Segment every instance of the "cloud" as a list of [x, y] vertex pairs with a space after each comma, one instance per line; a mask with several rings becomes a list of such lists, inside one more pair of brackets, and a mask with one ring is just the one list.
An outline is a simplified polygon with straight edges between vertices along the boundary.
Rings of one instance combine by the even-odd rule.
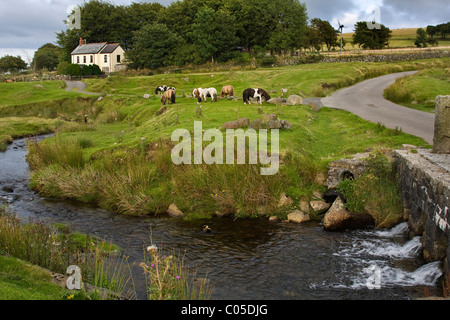
[[[365, 19], [370, 13], [370, 8], [375, 5], [381, 7], [381, 23], [392, 29], [408, 27], [424, 27], [430, 24], [434, 25], [450, 21], [450, 7], [447, 0], [429, 0], [425, 1], [393, 0], [299, 0], [305, 3], [310, 18], [320, 18], [328, 21], [337, 28], [338, 20], [345, 26], [344, 32], [351, 32], [356, 22]], [[86, 0], [19, 0], [9, 1], [1, 0], [0, 5], [0, 48], [32, 48], [36, 49], [46, 43], [56, 43], [56, 33], [66, 28], [63, 21], [68, 17], [67, 8], [72, 5], [82, 5]], [[110, 0], [114, 5], [128, 5], [137, 0]], [[157, 0], [164, 5], [168, 5], [174, 0]]]

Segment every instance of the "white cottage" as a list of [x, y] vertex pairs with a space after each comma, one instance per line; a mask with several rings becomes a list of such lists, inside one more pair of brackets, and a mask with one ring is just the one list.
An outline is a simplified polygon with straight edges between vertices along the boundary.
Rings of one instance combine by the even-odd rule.
[[127, 67], [124, 63], [124, 56], [125, 52], [118, 43], [109, 44], [105, 42], [99, 43], [87, 43], [84, 39], [80, 38], [79, 44], [75, 50], [71, 54], [71, 60], [72, 64], [87, 65], [97, 64], [104, 73], [109, 73], [119, 71], [124, 69]]

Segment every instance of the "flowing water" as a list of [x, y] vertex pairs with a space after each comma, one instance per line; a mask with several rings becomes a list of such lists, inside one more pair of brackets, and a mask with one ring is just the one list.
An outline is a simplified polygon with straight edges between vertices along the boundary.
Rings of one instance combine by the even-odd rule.
[[[188, 222], [170, 218], [132, 217], [114, 214], [102, 209], [76, 203], [42, 198], [28, 188], [29, 170], [26, 160], [26, 139], [17, 139], [4, 153], [0, 153], [0, 200], [9, 204], [11, 210], [24, 220], [28, 218], [69, 224], [74, 230], [95, 235], [119, 245], [132, 262], [143, 262], [143, 250], [150, 242], [150, 236], [155, 244], [162, 243], [168, 247], [185, 254], [185, 261], [191, 266], [199, 266], [201, 270], [208, 270], [208, 277], [214, 287], [213, 300], [256, 300], [359, 299], [412, 299], [423, 296], [425, 292], [438, 293], [437, 281], [441, 274], [440, 262], [424, 264], [420, 257], [421, 245], [419, 238], [407, 239], [408, 227], [405, 222], [390, 230], [382, 231], [360, 231], [333, 233], [324, 231], [319, 223], [310, 223], [302, 225], [283, 223], [270, 223], [265, 219], [235, 221], [225, 218]], [[141, 270], [136, 266], [133, 277], [139, 299], [145, 299], [145, 287]], [[204, 234], [201, 227], [207, 223], [214, 232]]]

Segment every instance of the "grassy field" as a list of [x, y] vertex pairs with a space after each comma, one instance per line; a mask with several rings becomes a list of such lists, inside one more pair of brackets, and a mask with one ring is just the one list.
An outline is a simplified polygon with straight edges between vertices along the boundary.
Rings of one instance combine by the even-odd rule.
[[325, 96], [331, 92], [340, 88], [345, 87], [363, 80], [390, 73], [427, 68], [433, 65], [439, 66], [448, 64], [449, 59], [440, 60], [424, 60], [413, 62], [402, 62], [387, 64], [355, 62], [346, 64], [340, 63], [314, 64], [240, 71], [213, 72], [182, 74], [163, 74], [150, 76], [130, 77], [113, 77], [97, 80], [84, 80], [88, 85], [87, 91], [118, 95], [125, 97], [147, 94], [153, 94], [156, 87], [163, 84], [177, 88], [177, 96], [190, 95], [195, 87], [215, 87], [220, 91], [223, 85], [230, 84], [234, 86], [237, 96], [242, 96], [243, 90], [249, 87], [260, 87], [273, 92], [273, 96], [279, 96], [282, 88], [287, 89], [289, 94], [299, 94], [309, 97], [315, 97]]
[[[416, 33], [418, 28], [406, 28], [402, 29], [392, 29], [392, 37], [389, 43], [389, 48], [415, 48], [415, 42], [417, 34]], [[353, 47], [351, 43], [353, 39], [352, 40], [353, 33], [345, 33], [342, 37], [346, 40], [347, 44], [345, 48], [348, 50], [357, 49], [357, 47]], [[450, 46], [450, 39], [438, 39], [438, 46]], [[422, 27], [425, 29], [427, 27]]]
[[385, 96], [387, 99], [399, 104], [412, 108], [433, 113], [435, 110], [436, 100], [436, 96], [441, 95], [450, 95], [450, 67], [427, 70], [423, 70], [412, 76], [399, 79], [385, 91]]
[[44, 271], [38, 267], [26, 262], [13, 257], [8, 257], [0, 255], [0, 300], [60, 300], [68, 293], [64, 288], [52, 282], [50, 273]]
[[[5, 124], [13, 116], [48, 120], [58, 131], [57, 136], [38, 145], [31, 142], [28, 160], [33, 170], [32, 187], [44, 196], [74, 199], [95, 204], [119, 213], [138, 215], [152, 215], [165, 214], [169, 205], [174, 202], [184, 213], [187, 219], [228, 214], [244, 217], [272, 214], [283, 218], [302, 200], [309, 200], [315, 191], [325, 190], [319, 178], [324, 176], [329, 162], [359, 152], [383, 147], [398, 148], [404, 143], [427, 146], [423, 140], [361, 119], [347, 112], [324, 108], [318, 113], [308, 106], [244, 105], [241, 100], [220, 99], [217, 103], [203, 102], [200, 114], [198, 102], [189, 96], [194, 87], [215, 87], [220, 91], [222, 85], [233, 84], [238, 97], [246, 87], [262, 87], [279, 97], [281, 88], [288, 89], [288, 94], [300, 94], [306, 96], [324, 96], [335, 90], [375, 76], [409, 70], [446, 67], [450, 58], [397, 63], [371, 63], [319, 64], [241, 71], [181, 74], [165, 74], [137, 77], [114, 76], [98, 80], [87, 80], [88, 91], [103, 92], [103, 98], [83, 97], [56, 102], [30, 103], [24, 107], [3, 106]], [[221, 128], [223, 123], [241, 118], [258, 119], [263, 114], [274, 114], [292, 124], [292, 129], [280, 131], [280, 155], [282, 164], [277, 176], [260, 176], [260, 165], [174, 165], [169, 154], [176, 143], [169, 140], [175, 129], [186, 129], [192, 132], [195, 121], [202, 121], [203, 129]], [[154, 88], [162, 84], [176, 87], [178, 96], [175, 104], [166, 106], [167, 110], [161, 110], [160, 97], [154, 95]], [[278, 208], [281, 193], [286, 193], [295, 200], [295, 205], [288, 208]], [[142, 98], [144, 94], [151, 94], [149, 99]], [[88, 115], [88, 123], [84, 123], [84, 115]]]
[[[255, 105], [244, 105], [241, 100], [219, 99], [218, 103], [204, 102], [199, 116], [197, 101], [188, 96], [196, 86], [221, 88], [225, 84], [233, 84], [238, 93], [246, 87], [263, 87], [277, 95], [281, 88], [287, 88], [290, 94], [301, 92], [306, 96], [322, 95], [370, 77], [386, 73], [435, 66], [440, 67], [449, 62], [444, 59], [395, 64], [322, 64], [247, 71], [198, 74], [168, 74], [144, 77], [116, 77], [88, 82], [88, 90], [111, 94], [90, 104], [90, 122], [64, 125], [57, 137], [37, 145], [30, 145], [29, 163], [35, 171], [31, 185], [44, 196], [67, 198], [93, 203], [119, 213], [138, 215], [154, 215], [165, 214], [169, 204], [174, 203], [184, 212], [187, 219], [202, 218], [230, 214], [244, 218], [269, 213], [284, 218], [301, 200], [310, 199], [315, 191], [324, 191], [320, 178], [326, 173], [328, 162], [360, 152], [383, 147], [398, 148], [404, 143], [427, 146], [421, 139], [365, 121], [349, 113], [325, 108], [318, 113], [308, 106], [281, 106], [265, 104], [260, 108]], [[278, 175], [267, 177], [259, 175], [259, 166], [241, 165], [188, 165], [174, 166], [169, 153], [175, 144], [169, 139], [175, 129], [186, 129], [192, 132], [195, 121], [202, 121], [203, 129], [221, 128], [223, 123], [241, 118], [258, 119], [262, 114], [277, 114], [278, 118], [289, 121], [294, 128], [280, 132], [280, 156], [283, 162]], [[177, 87], [177, 102], [158, 116], [161, 107], [160, 97], [152, 95], [154, 88], [161, 83]], [[290, 208], [277, 208], [281, 193], [286, 193], [296, 201]], [[145, 93], [152, 94], [149, 99], [142, 98]]]

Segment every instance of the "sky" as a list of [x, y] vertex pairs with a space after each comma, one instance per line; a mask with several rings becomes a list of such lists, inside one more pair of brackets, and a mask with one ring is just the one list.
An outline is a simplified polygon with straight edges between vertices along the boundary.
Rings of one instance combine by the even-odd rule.
[[[306, 4], [309, 18], [319, 18], [329, 21], [337, 30], [339, 22], [345, 26], [344, 32], [352, 32], [354, 24], [358, 21], [378, 21], [391, 29], [421, 27], [443, 23], [450, 21], [450, 0], [444, 0], [339, 0], [299, 0]], [[21, 56], [26, 62], [30, 62], [34, 55], [34, 51], [44, 44], [56, 42], [56, 32], [67, 29], [63, 21], [68, 17], [68, 10], [71, 6], [84, 4], [85, 0], [0, 0], [0, 57], [8, 54]], [[126, 5], [143, 0], [108, 0], [114, 5]], [[158, 2], [164, 5], [169, 5], [173, 0], [166, 0], [150, 1], [146, 2]]]

